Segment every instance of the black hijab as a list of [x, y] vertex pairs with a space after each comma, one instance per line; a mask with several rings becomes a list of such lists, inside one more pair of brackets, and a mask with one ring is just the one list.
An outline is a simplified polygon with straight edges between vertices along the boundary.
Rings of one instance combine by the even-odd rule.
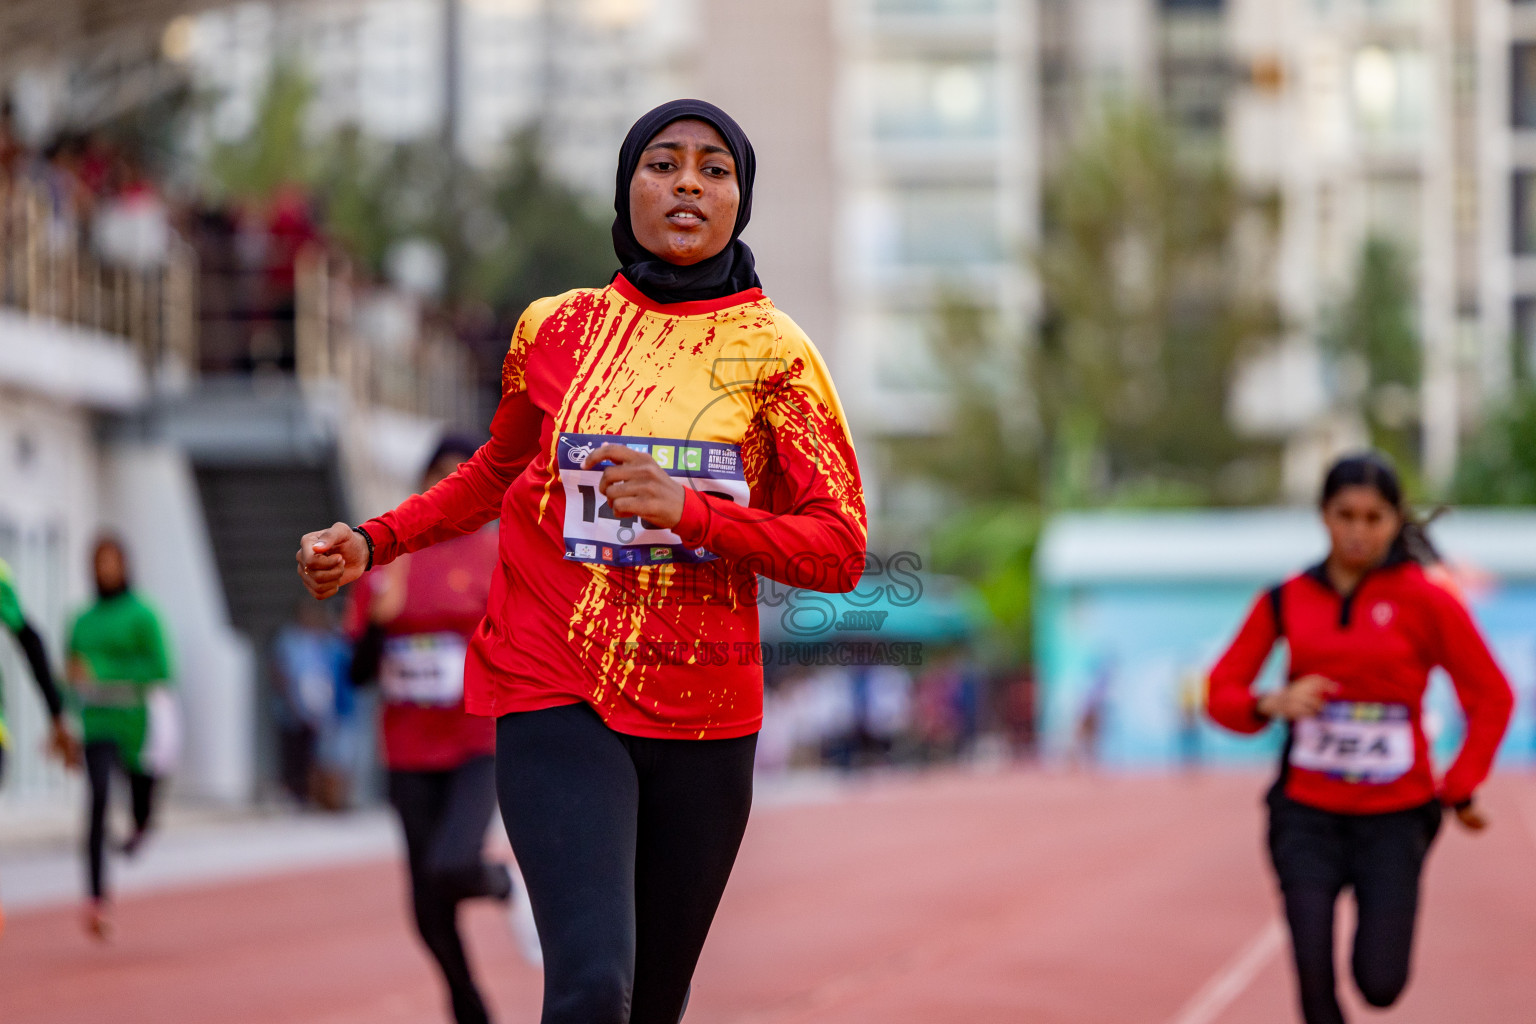
[[[753, 253], [739, 237], [750, 220], [756, 154], [742, 129], [729, 115], [711, 103], [693, 98], [670, 101], [643, 115], [629, 130], [620, 152], [616, 179], [615, 206], [616, 216], [612, 230], [615, 251], [621, 263], [620, 273], [644, 295], [660, 304], [716, 299], [761, 286], [756, 274]], [[633, 233], [629, 201], [630, 184], [647, 145], [668, 125], [679, 120], [699, 120], [717, 129], [734, 157], [741, 196], [731, 241], [720, 253], [687, 267], [668, 263], [643, 247]]]

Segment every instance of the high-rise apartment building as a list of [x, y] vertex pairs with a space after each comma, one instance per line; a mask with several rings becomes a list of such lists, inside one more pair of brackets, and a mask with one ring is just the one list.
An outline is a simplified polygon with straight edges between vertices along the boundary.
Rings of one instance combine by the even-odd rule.
[[837, 334], [843, 361], [861, 368], [845, 386], [866, 429], [888, 435], [932, 430], [943, 412], [943, 384], [928, 343], [939, 307], [952, 296], [978, 308], [995, 327], [999, 368], [1005, 375], [1033, 310], [1034, 292], [1026, 266], [1038, 229], [1039, 166], [1035, 4], [1029, 0], [843, 0], [834, 10], [838, 68], [832, 144], [840, 211], [837, 241]]
[[211, 10], [194, 21], [186, 54], [200, 82], [221, 96], [211, 124], [216, 135], [239, 136], [250, 127], [273, 61], [288, 60], [299, 66], [314, 84], [313, 123], [317, 131], [353, 124], [371, 136], [395, 142], [441, 136], [450, 117], [461, 153], [475, 162], [494, 160], [513, 132], [536, 125], [543, 130], [555, 168], [582, 191], [603, 197], [611, 187], [612, 156], [632, 119], [650, 105], [677, 94], [688, 79], [683, 56], [695, 28], [692, 0], [338, 0], [309, 3], [245, 3]]
[[[1043, 139], [1049, 166], [1107, 97], [1135, 98], [1156, 104], [1179, 130], [1186, 148], [1223, 155], [1248, 191], [1278, 197], [1282, 216], [1275, 288], [1288, 330], [1239, 380], [1237, 414], [1249, 428], [1287, 442], [1286, 487], [1296, 497], [1310, 492], [1322, 462], [1341, 445], [1364, 442], [1363, 424], [1349, 410], [1351, 384], [1329, 369], [1319, 347], [1329, 311], [1347, 296], [1364, 243], [1373, 236], [1393, 241], [1408, 258], [1416, 294], [1415, 316], [1422, 343], [1423, 384], [1417, 396], [1399, 397], [1397, 413], [1422, 424], [1422, 468], [1431, 480], [1444, 483], [1453, 472], [1460, 441], [1503, 390], [1510, 372], [1510, 339], [1522, 322], [1536, 331], [1535, 274], [1521, 290], [1520, 203], [1525, 201], [1522, 142], [1522, 103], [1536, 110], [1536, 48], [1521, 49], [1521, 37], [1536, 43], [1536, 4], [1507, 0], [1042, 0]], [[1523, 85], [1520, 60], [1531, 60], [1531, 85]]]
[[[1461, 438], [1502, 391], [1508, 358], [1508, 298], [1491, 301], [1488, 283], [1509, 260], [1489, 245], [1489, 207], [1503, 206], [1488, 183], [1489, 143], [1510, 132], [1497, 113], [1509, 91], [1501, 65], [1478, 35], [1500, 32], [1488, 18], [1491, 5], [1469, 0], [1329, 0], [1277, 4], [1254, 0], [1230, 0], [1228, 12], [1233, 59], [1250, 72], [1229, 143], [1234, 163], [1249, 183], [1275, 187], [1283, 203], [1279, 292], [1291, 328], [1290, 351], [1315, 351], [1328, 309], [1346, 298], [1363, 245], [1372, 237], [1392, 241], [1408, 259], [1415, 291], [1423, 379], [1418, 396], [1406, 396], [1396, 414], [1421, 425], [1423, 471], [1433, 483], [1446, 483], [1454, 470]], [[1302, 494], [1347, 426], [1323, 410], [1306, 410], [1290, 425], [1291, 489]]]
[[[1365, 435], [1319, 345], [1328, 312], [1345, 296], [1366, 238], [1391, 238], [1411, 261], [1425, 382], [1402, 412], [1423, 424], [1425, 471], [1443, 482], [1453, 469], [1460, 440], [1515, 373], [1536, 371], [1536, 4], [1525, 0], [781, 0], [459, 0], [458, 140], [472, 159], [488, 158], [511, 130], [539, 122], [562, 174], [604, 204], [616, 145], [634, 114], [671, 95], [699, 95], [731, 109], [757, 141], [762, 163], [755, 218], [748, 232], [770, 291], [828, 352], [861, 439], [937, 430], [946, 412], [943, 379], [929, 349], [938, 307], [951, 296], [981, 307], [996, 328], [1001, 380], [1038, 311], [1028, 256], [1038, 241], [1043, 180], [1110, 101], [1151, 102], [1172, 121], [1189, 151], [1224, 156], [1249, 192], [1277, 196], [1282, 214], [1274, 287], [1287, 329], [1239, 381], [1236, 414], [1251, 430], [1286, 442], [1288, 490], [1303, 495], [1329, 453]], [[319, 87], [318, 117], [331, 124], [350, 120], [387, 139], [440, 132], [447, 90], [444, 0], [329, 0], [306, 5], [239, 5], [201, 17], [197, 62], [207, 80], [229, 87], [217, 124], [231, 132], [247, 122], [272, 55], [301, 57]]]
[[1486, 340], [1480, 369], [1483, 380], [1492, 387], [1513, 377], [1527, 384], [1536, 380], [1536, 4], [1527, 0], [1476, 0], [1474, 50], [1482, 81], [1487, 83], [1478, 101], [1480, 168], [1476, 185], [1476, 221], [1479, 233], [1477, 296], [1484, 319]]

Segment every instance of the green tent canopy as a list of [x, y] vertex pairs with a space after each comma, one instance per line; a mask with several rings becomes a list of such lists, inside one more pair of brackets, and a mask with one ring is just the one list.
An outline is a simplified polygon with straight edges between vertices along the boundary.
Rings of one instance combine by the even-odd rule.
[[893, 585], [883, 580], [866, 580], [851, 594], [826, 594], [801, 590], [792, 591], [768, 581], [760, 581], [762, 597], [758, 605], [763, 642], [810, 642], [840, 639], [875, 641], [913, 641], [939, 645], [964, 641], [979, 633], [985, 618], [978, 595], [968, 586], [956, 578], [922, 574], [920, 588]]

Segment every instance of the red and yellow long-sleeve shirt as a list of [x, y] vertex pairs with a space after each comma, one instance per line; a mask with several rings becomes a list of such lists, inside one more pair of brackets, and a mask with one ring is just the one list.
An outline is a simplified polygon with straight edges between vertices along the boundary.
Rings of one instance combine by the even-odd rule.
[[[533, 304], [519, 322], [504, 364], [502, 396], [488, 443], [450, 478], [364, 525], [375, 546], [375, 565], [501, 518], [500, 557], [486, 616], [470, 643], [465, 678], [467, 710], [489, 716], [585, 701], [620, 733], [665, 738], [728, 738], [754, 733], [761, 723], [762, 671], [758, 654], [757, 574], [794, 586], [827, 591], [851, 591], [863, 570], [867, 525], [861, 481], [842, 410], [826, 367], [810, 339], [757, 289], [712, 301], [657, 305], [619, 277], [607, 288], [577, 290]], [[595, 487], [600, 471], [579, 469], [586, 453], [607, 440], [643, 449], [686, 487], [683, 519], [672, 531], [613, 515]]]
[[1278, 638], [1285, 637], [1290, 651], [1289, 680], [1318, 674], [1339, 687], [1320, 716], [1294, 723], [1287, 751], [1285, 794], [1301, 803], [1339, 813], [1378, 813], [1404, 809], [1433, 800], [1438, 795], [1422, 723], [1422, 700], [1432, 668], [1446, 668], [1468, 720], [1462, 749], [1437, 789], [1446, 805], [1465, 801], [1486, 778], [1511, 716], [1512, 690], [1462, 602], [1415, 563], [1399, 563], [1370, 572], [1349, 596], [1337, 593], [1320, 566], [1283, 582], [1276, 597], [1261, 595], [1237, 636], [1209, 674], [1208, 710], [1215, 722], [1238, 732], [1255, 733], [1267, 726], [1251, 687]]

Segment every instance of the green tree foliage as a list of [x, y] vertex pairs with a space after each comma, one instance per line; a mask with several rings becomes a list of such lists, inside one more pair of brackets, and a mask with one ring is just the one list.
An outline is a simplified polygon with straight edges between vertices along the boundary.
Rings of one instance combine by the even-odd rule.
[[579, 287], [605, 284], [617, 267], [608, 222], [589, 213], [577, 195], [551, 178], [539, 156], [541, 149], [537, 132], [527, 130], [511, 140], [506, 161], [486, 182], [484, 203], [478, 216], [484, 218], [478, 227], [470, 225], [471, 241], [476, 257], [471, 276], [474, 293], [495, 308], [518, 312], [535, 299]]
[[[1073, 507], [1185, 505], [1269, 499], [1279, 483], [1275, 450], [1237, 438], [1227, 423], [1227, 393], [1236, 363], [1255, 344], [1278, 333], [1279, 319], [1268, 289], [1267, 263], [1279, 212], [1274, 202], [1245, 196], [1220, 164], [1185, 158], [1171, 129], [1150, 110], [1116, 109], [1073, 151], [1047, 184], [1045, 235], [1035, 258], [1047, 313], [1032, 345], [1009, 343], [974, 305], [952, 296], [941, 300], [932, 335], [934, 354], [948, 386], [950, 428], [939, 438], [891, 441], [887, 454], [895, 476], [912, 475], [939, 483], [954, 505], [932, 534], [933, 568], [968, 578], [979, 590], [993, 624], [984, 644], [996, 659], [1015, 664], [1029, 656], [1034, 547], [1046, 512]], [[953, 454], [961, 450], [991, 452], [985, 473]], [[1020, 350], [1032, 353], [1027, 361], [1004, 357]]]
[[1362, 245], [1350, 293], [1328, 322], [1324, 339], [1331, 353], [1362, 376], [1361, 410], [1375, 445], [1392, 455], [1401, 467], [1417, 463], [1418, 391], [1421, 379], [1421, 345], [1415, 317], [1415, 290], [1406, 258], [1397, 243], [1375, 235]]
[[371, 273], [381, 275], [390, 244], [419, 230], [422, 212], [411, 218], [412, 206], [396, 193], [400, 183], [410, 177], [398, 174], [402, 147], [385, 147], [370, 141], [354, 128], [347, 127], [323, 144], [314, 181], [316, 193], [324, 200], [323, 214], [326, 231]]
[[1045, 237], [1037, 261], [1047, 311], [1030, 377], [1042, 427], [1041, 448], [1054, 494], [1073, 504], [1106, 504], [1138, 494], [1154, 500], [1254, 501], [1270, 496], [1272, 474], [1250, 468], [1273, 456], [1235, 435], [1226, 416], [1228, 389], [1238, 358], [1279, 330], [1279, 317], [1266, 287], [1268, 246], [1239, 244], [1240, 227], [1250, 225], [1271, 238], [1278, 213], [1274, 203], [1245, 196], [1223, 165], [1182, 155], [1172, 129], [1150, 110], [1129, 108], [1107, 112], [1101, 128], [1076, 148], [1047, 185]]
[[1459, 463], [1452, 490], [1452, 500], [1459, 504], [1486, 505], [1536, 505], [1536, 389], [1525, 387], [1520, 390], [1503, 409], [1488, 419], [1478, 434], [1470, 440]]
[[[1039, 460], [1034, 438], [1016, 428], [1020, 417], [1008, 415], [1008, 404], [1018, 402], [1018, 384], [1007, 372], [991, 315], [957, 292], [942, 293], [932, 322], [931, 349], [943, 380], [949, 406], [946, 429], [936, 435], [903, 437], [887, 441], [885, 454], [895, 477], [919, 478], [935, 483], [959, 505], [1037, 497]], [[957, 451], [994, 452], [985, 472], [978, 472], [972, 459], [956, 458]]]
[[252, 129], [244, 139], [216, 146], [208, 159], [208, 178], [215, 193], [222, 198], [238, 202], [264, 203], [283, 187], [309, 185], [314, 173], [314, 152], [306, 133], [306, 118], [313, 92], [312, 84], [299, 68], [290, 63], [280, 62], [273, 68]]
[[515, 314], [536, 298], [578, 287], [605, 283], [615, 266], [606, 222], [588, 212], [581, 199], [548, 172], [537, 132], [527, 131], [510, 141], [503, 158], [489, 168], [465, 167], [437, 140], [390, 144], [370, 139], [351, 126], [323, 138], [312, 138], [305, 127], [312, 90], [304, 73], [290, 65], [276, 65], [249, 136], [215, 148], [208, 161], [207, 176], [217, 196], [258, 208], [284, 187], [301, 186], [313, 197], [322, 229], [372, 275], [384, 276], [392, 247], [407, 239], [430, 239], [446, 255], [450, 273], [444, 298], [453, 303], [485, 303], [496, 313]]
[[982, 654], [992, 663], [1011, 666], [1028, 663], [1032, 647], [1033, 563], [1041, 525], [1037, 511], [1018, 502], [993, 501], [958, 510], [936, 529], [932, 538], [932, 570], [958, 576], [971, 582], [986, 614], [987, 628], [981, 639]]

